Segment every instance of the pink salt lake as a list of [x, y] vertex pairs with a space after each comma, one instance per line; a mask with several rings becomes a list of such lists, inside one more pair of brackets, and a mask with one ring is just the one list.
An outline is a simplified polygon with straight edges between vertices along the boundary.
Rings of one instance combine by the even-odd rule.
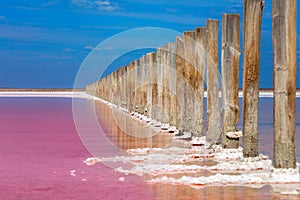
[[[202, 189], [193, 189], [188, 186], [163, 184], [150, 184], [145, 182], [143, 177], [121, 174], [116, 172], [111, 168], [103, 164], [98, 163], [92, 166], [87, 166], [83, 161], [87, 158], [92, 156], [82, 143], [77, 132], [72, 115], [72, 99], [68, 98], [18, 98], [6, 97], [0, 99], [0, 175], [0, 200], [19, 199], [121, 199], [251, 199], [277, 199], [281, 197], [274, 193], [269, 185], [259, 189], [254, 189], [243, 187], [210, 187]], [[121, 140], [115, 136], [122, 133], [112, 122], [110, 107], [101, 103], [96, 103], [97, 117], [107, 137], [111, 139], [114, 144], [125, 150], [131, 148], [146, 147], [148, 143], [141, 139], [137, 141], [128, 136]], [[273, 140], [272, 131], [272, 98], [262, 98], [260, 102], [260, 148], [262, 153], [271, 156]], [[152, 147], [163, 147], [173, 138], [158, 134], [152, 138]], [[300, 127], [299, 123], [300, 117], [298, 111], [297, 116], [297, 144], [300, 144]], [[83, 109], [87, 109], [92, 100], [79, 99]], [[297, 148], [297, 161], [300, 161], [300, 149]], [[297, 98], [297, 106], [300, 106], [300, 100]], [[299, 198], [294, 196], [283, 196], [289, 198]]]

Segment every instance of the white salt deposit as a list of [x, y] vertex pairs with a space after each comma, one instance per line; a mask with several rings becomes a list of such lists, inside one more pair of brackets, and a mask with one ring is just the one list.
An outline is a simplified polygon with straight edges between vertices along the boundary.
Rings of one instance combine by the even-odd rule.
[[233, 132], [226, 132], [226, 136], [228, 136], [230, 138], [239, 138], [243, 136], [242, 131], [237, 131]]
[[[116, 162], [121, 165], [114, 170], [125, 174], [148, 175], [153, 178], [148, 180], [149, 183], [162, 183], [188, 185], [195, 188], [220, 185], [228, 186], [229, 185], [240, 185], [252, 187], [261, 187], [265, 185], [271, 185], [277, 191], [282, 194], [300, 194], [299, 183], [300, 174], [298, 169], [276, 169], [272, 166], [272, 162], [269, 157], [261, 154], [257, 157], [253, 158], [243, 158], [243, 148], [233, 149], [224, 149], [219, 145], [212, 145], [206, 142], [205, 137], [193, 138], [191, 142], [183, 140], [192, 136], [190, 133], [184, 133], [183, 135], [174, 137], [174, 140], [185, 144], [188, 148], [173, 147], [161, 148], [145, 148], [131, 149], [127, 150], [128, 156], [121, 156], [97, 158], [89, 158], [84, 161], [88, 165], [92, 165], [98, 162]], [[151, 119], [150, 123], [153, 129], [163, 129], [170, 130], [170, 126]], [[131, 112], [130, 115], [145, 122], [149, 120], [148, 118], [135, 112]], [[205, 171], [210, 171], [209, 176], [188, 176], [188, 174], [198, 173]], [[242, 131], [228, 133], [230, 137], [242, 137]], [[201, 162], [205, 163], [211, 159], [215, 164], [206, 165], [192, 164], [196, 162]], [[272, 97], [273, 94], [269, 92], [264, 92], [259, 94], [262, 97]], [[178, 132], [177, 127], [172, 127], [175, 136]], [[130, 162], [130, 167], [123, 165]], [[175, 179], [172, 174], [177, 174]], [[156, 178], [159, 174], [163, 177]], [[300, 167], [299, 162], [296, 166]], [[168, 177], [162, 175], [169, 175]]]
[[75, 177], [76, 175], [76, 170], [71, 170], [70, 173], [70, 175]]
[[[299, 169], [273, 169], [272, 162], [269, 157], [261, 154], [257, 157], [253, 158], [244, 158], [242, 152], [242, 148], [234, 149], [224, 149], [220, 146], [214, 145], [210, 148], [205, 148], [207, 145], [195, 148], [181, 148], [177, 147], [163, 148], [146, 148], [128, 149], [129, 156], [120, 156], [105, 158], [88, 158], [85, 162], [88, 166], [97, 162], [120, 162], [120, 167], [114, 170], [126, 174], [133, 174], [141, 176], [146, 175], [156, 176], [163, 175], [182, 174], [180, 178], [166, 177], [154, 178], [147, 181], [150, 183], [158, 183], [179, 184], [188, 185], [195, 188], [220, 185], [242, 185], [252, 187], [260, 187], [267, 184], [276, 185], [281, 184], [285, 184], [286, 190], [281, 189], [282, 194], [300, 194], [297, 189], [299, 180]], [[186, 163], [197, 161], [203, 161], [206, 159], [214, 160], [216, 164], [211, 166], [191, 164]], [[197, 173], [204, 170], [209, 171], [213, 174], [209, 176], [186, 176], [187, 173]], [[205, 143], [205, 138], [192, 139], [194, 143]], [[122, 167], [122, 163], [131, 163], [132, 167], [130, 169]], [[225, 174], [230, 172], [231, 175]]]

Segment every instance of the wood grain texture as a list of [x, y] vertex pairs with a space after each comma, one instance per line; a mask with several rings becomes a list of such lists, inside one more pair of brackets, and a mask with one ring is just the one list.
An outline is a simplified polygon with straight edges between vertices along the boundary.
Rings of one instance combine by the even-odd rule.
[[296, 168], [296, 146], [295, 142], [296, 114], [296, 38], [296, 9], [297, 5], [296, 0], [273, 0], [273, 36], [274, 58], [274, 166], [277, 168]]
[[195, 84], [195, 61], [195, 33], [192, 31], [187, 31], [183, 33], [184, 41], [184, 60], [185, 58], [184, 67], [184, 76], [185, 86], [184, 90], [185, 102], [184, 117], [185, 131], [193, 133], [195, 132], [195, 125], [194, 104], [194, 96], [195, 90], [194, 92]]
[[195, 125], [195, 130], [196, 128], [195, 134], [198, 138], [199, 137], [203, 135], [204, 121], [204, 82], [206, 74], [206, 61], [207, 57], [206, 46], [206, 27], [200, 27], [202, 28], [197, 28], [194, 30], [195, 34], [195, 97], [194, 112], [196, 124]]
[[177, 115], [176, 125], [178, 130], [180, 131], [184, 131], [185, 127], [183, 122], [184, 120], [184, 114], [185, 104], [186, 104], [184, 95], [185, 93], [185, 89], [184, 91], [185, 86], [184, 71], [185, 61], [183, 56], [184, 54], [184, 42], [183, 37], [177, 36], [176, 39], [176, 59], [175, 57], [176, 65], [176, 91], [177, 101], [178, 103], [176, 107]]
[[240, 41], [240, 16], [237, 14], [223, 14], [222, 25], [222, 61], [221, 59], [222, 67], [222, 144], [223, 148], [239, 148], [239, 138], [230, 138], [225, 134], [228, 132], [233, 132], [238, 131], [236, 127], [239, 120], [240, 114], [239, 102], [238, 91], [239, 75]]
[[244, 33], [243, 37], [244, 45], [243, 73], [243, 153], [244, 157], [254, 157], [258, 156], [258, 111], [260, 74], [259, 75], [260, 67], [260, 44], [261, 32], [262, 16], [264, 4], [264, 0], [244, 0]]
[[215, 20], [207, 20], [207, 45], [206, 43], [207, 51], [207, 119], [206, 136], [206, 140], [211, 143], [219, 143], [221, 140], [220, 118], [219, 101], [219, 81], [218, 58], [218, 31], [219, 21]]

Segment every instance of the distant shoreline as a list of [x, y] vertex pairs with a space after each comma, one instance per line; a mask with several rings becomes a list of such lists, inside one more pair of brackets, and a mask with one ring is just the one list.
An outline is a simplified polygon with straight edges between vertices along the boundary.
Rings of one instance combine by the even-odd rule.
[[[0, 97], [77, 97], [84, 98], [91, 95], [86, 94], [85, 90], [83, 89], [0, 89]], [[262, 98], [273, 98], [273, 91], [270, 89], [261, 89], [259, 93], [259, 97]], [[297, 89], [296, 96], [296, 98], [300, 98], [300, 89]], [[239, 98], [243, 98], [243, 94], [242, 90], [239, 90]], [[207, 97], [207, 93], [205, 90], [204, 95], [205, 99]], [[222, 96], [221, 90], [219, 94], [220, 99]]]
[[[0, 92], [83, 92], [86, 90], [83, 88], [0, 88]], [[273, 89], [271, 88], [262, 88], [261, 87], [260, 92], [273, 92]], [[299, 88], [295, 91], [298, 93], [300, 93], [300, 88]], [[239, 89], [239, 93], [243, 92], [242, 91], [242, 89]]]
[[0, 92], [83, 92], [86, 90], [83, 88], [0, 88]]

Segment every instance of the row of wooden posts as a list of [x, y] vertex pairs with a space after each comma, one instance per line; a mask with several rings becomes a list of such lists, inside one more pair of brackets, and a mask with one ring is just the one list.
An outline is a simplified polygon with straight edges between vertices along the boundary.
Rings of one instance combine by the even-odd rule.
[[[130, 111], [138, 112], [154, 119], [177, 127], [180, 132], [190, 132], [197, 136], [202, 136], [205, 124], [204, 119], [204, 83], [207, 87], [206, 140], [211, 143], [221, 143], [224, 148], [236, 148], [240, 145], [236, 127], [238, 122], [240, 113], [238, 92], [240, 51], [240, 16], [236, 14], [223, 14], [222, 23], [221, 74], [218, 69], [218, 38], [219, 20], [207, 20], [207, 26], [184, 32], [182, 36], [177, 36], [176, 41], [160, 47], [156, 51], [147, 54], [94, 83], [90, 84], [86, 88], [87, 93], [97, 96], [105, 100], [126, 108]], [[273, 0], [273, 39], [274, 61], [274, 165], [278, 168], [296, 168], [295, 126], [296, 62], [296, 0]], [[264, 0], [244, 0], [243, 65], [243, 151], [244, 157], [253, 157], [258, 156], [258, 117], [260, 53], [260, 38]], [[220, 87], [222, 96], [222, 106], [219, 106], [219, 99]], [[222, 115], [222, 127], [220, 121]]]

